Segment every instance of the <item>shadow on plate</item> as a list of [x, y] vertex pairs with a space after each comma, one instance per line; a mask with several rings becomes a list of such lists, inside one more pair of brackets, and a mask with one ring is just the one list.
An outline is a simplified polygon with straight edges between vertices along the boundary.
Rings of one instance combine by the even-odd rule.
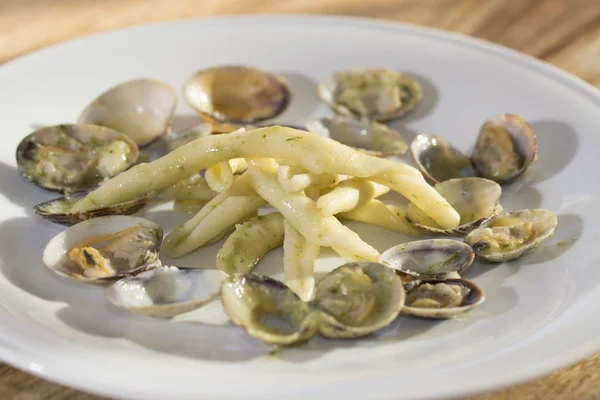
[[200, 117], [196, 115], [191, 114], [189, 115], [174, 115], [172, 125], [172, 132], [177, 133], [183, 132], [203, 122], [204, 122]]
[[529, 172], [523, 178], [514, 183], [516, 187], [521, 181], [523, 185], [539, 183], [547, 180], [553, 177], [562, 171], [574, 158], [577, 152], [579, 145], [579, 140], [577, 134], [572, 126], [564, 122], [552, 120], [539, 120], [531, 123], [537, 138], [538, 154], [538, 159]]
[[281, 75], [288, 81], [291, 92], [291, 100], [287, 109], [279, 116], [273, 120], [263, 121], [262, 124], [294, 124], [300, 121], [306, 120], [316, 109], [321, 103], [317, 93], [317, 83], [307, 76], [303, 74], [295, 72], [282, 72]]
[[32, 183], [25, 180], [15, 166], [9, 165], [0, 161], [0, 181], [3, 183], [0, 187], [0, 193], [8, 200], [12, 203], [26, 210], [28, 214], [33, 215], [33, 207], [37, 204], [50, 199], [61, 196], [61, 193], [54, 193], [40, 188]]

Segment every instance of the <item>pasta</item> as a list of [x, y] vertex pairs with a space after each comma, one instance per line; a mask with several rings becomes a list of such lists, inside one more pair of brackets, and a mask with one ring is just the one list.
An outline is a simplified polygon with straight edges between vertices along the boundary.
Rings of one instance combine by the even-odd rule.
[[418, 170], [405, 164], [370, 156], [330, 139], [296, 129], [277, 126], [273, 126], [239, 133], [224, 135], [210, 135], [199, 138], [150, 163], [139, 164], [109, 180], [80, 200], [74, 205], [72, 211], [85, 211], [102, 206], [113, 205], [136, 197], [152, 191], [159, 191], [171, 186], [182, 179], [199, 171], [210, 167], [219, 162], [235, 158], [269, 158], [282, 159], [291, 164], [299, 165], [311, 173], [330, 173], [365, 178], [389, 187], [406, 197], [441, 226], [447, 228], [457, 227], [460, 219], [459, 215], [437, 191], [427, 184]]
[[310, 242], [287, 220], [283, 220], [284, 231], [283, 252], [284, 250], [283, 264], [286, 285], [293, 291], [303, 300], [308, 301], [312, 296], [315, 284], [314, 271], [314, 265], [320, 251], [320, 246]]
[[210, 167], [206, 170], [205, 175], [206, 180], [210, 188], [214, 191], [219, 193], [229, 188], [232, 184], [234, 175], [245, 171], [248, 165], [245, 159], [236, 158], [226, 161], [221, 161]]
[[163, 245], [164, 252], [171, 257], [180, 257], [191, 252], [199, 247], [215, 241], [222, 237], [237, 224], [255, 215], [265, 202], [251, 190], [249, 183], [249, 176], [247, 172], [236, 178], [229, 189], [219, 194], [198, 212], [195, 216], [166, 236]]
[[356, 233], [343, 225], [334, 217], [324, 217], [319, 213], [315, 203], [302, 192], [287, 192], [283, 190], [277, 180], [277, 166], [273, 160], [263, 159], [251, 161], [248, 171], [252, 186], [259, 195], [282, 214], [286, 220], [308, 240], [316, 245], [335, 248], [333, 250], [341, 249], [343, 252], [342, 256], [350, 261], [377, 261], [379, 254], [375, 249], [360, 239]]
[[333, 186], [346, 178], [345, 176], [328, 173], [314, 174], [307, 171], [299, 167], [284, 165], [280, 165], [277, 170], [278, 174], [278, 180], [283, 189], [288, 192], [294, 192], [307, 189], [314, 186], [319, 187]]
[[217, 254], [216, 259], [216, 268], [229, 274], [238, 273], [246, 273], [250, 271], [267, 252], [276, 247], [283, 245], [284, 241], [284, 220], [280, 213], [274, 213], [266, 215], [254, 217], [241, 224], [237, 225], [235, 230], [226, 240], [224, 244]]
[[317, 201], [317, 207], [323, 216], [331, 216], [343, 212], [347, 212], [361, 206], [365, 205], [371, 200], [384, 194], [389, 192], [390, 188], [364, 179], [351, 179], [341, 183], [328, 193], [320, 197]]
[[400, 207], [385, 204], [379, 200], [373, 199], [366, 204], [355, 209], [342, 213], [336, 215], [338, 218], [362, 222], [378, 226], [387, 229], [406, 234], [415, 237], [420, 237], [423, 233], [421, 229], [414, 226], [406, 219], [406, 210]]

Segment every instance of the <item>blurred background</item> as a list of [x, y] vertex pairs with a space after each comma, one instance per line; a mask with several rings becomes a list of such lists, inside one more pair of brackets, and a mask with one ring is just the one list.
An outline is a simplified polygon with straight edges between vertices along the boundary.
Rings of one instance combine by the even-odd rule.
[[113, 29], [159, 21], [208, 16], [257, 13], [314, 13], [359, 16], [413, 23], [462, 33], [502, 44], [548, 61], [600, 87], [600, 0], [0, 0], [0, 63], [40, 48], [75, 37]]

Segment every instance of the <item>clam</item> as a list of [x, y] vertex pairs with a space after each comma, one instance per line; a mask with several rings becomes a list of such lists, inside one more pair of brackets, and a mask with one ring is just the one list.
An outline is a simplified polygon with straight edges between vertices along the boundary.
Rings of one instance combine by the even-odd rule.
[[512, 181], [530, 168], [537, 158], [536, 136], [530, 124], [520, 116], [511, 114], [501, 114], [490, 117], [482, 126], [471, 158], [475, 167], [481, 176], [502, 183]]
[[168, 318], [195, 310], [217, 297], [220, 292], [222, 282], [228, 275], [222, 271], [202, 269], [180, 269], [176, 267], [163, 266], [151, 270], [142, 272], [134, 276], [122, 278], [110, 286], [106, 291], [106, 296], [110, 303], [118, 307], [134, 313], [161, 318]]
[[472, 178], [461, 178], [448, 180], [437, 184], [434, 187], [448, 202], [458, 213], [461, 217], [459, 226], [451, 229], [445, 229], [440, 226], [412, 203], [408, 206], [407, 213], [407, 218], [415, 225], [432, 232], [450, 235], [462, 235], [468, 233], [487, 220], [496, 215], [499, 211], [499, 201], [501, 194], [501, 189], [500, 185], [488, 179], [471, 177]]
[[248, 334], [266, 343], [285, 345], [303, 342], [311, 338], [317, 330], [319, 314], [314, 312], [308, 303], [302, 301], [294, 292], [281, 282], [271, 278], [249, 273], [244, 275], [233, 275], [224, 281], [221, 290], [221, 299], [226, 313], [234, 323], [246, 330]]
[[63, 225], [70, 226], [89, 219], [98, 217], [114, 215], [128, 215], [135, 214], [147, 205], [154, 197], [154, 193], [150, 192], [142, 196], [117, 204], [109, 206], [102, 206], [83, 212], [72, 212], [71, 209], [78, 201], [84, 197], [83, 195], [66, 197], [62, 197], [44, 202], [34, 206], [34, 212], [43, 218], [55, 223]]
[[478, 256], [488, 261], [499, 262], [511, 260], [519, 257], [529, 250], [536, 248], [545, 240], [554, 234], [558, 221], [556, 216], [553, 212], [543, 209], [525, 209], [502, 214], [493, 218], [466, 236], [465, 242], [473, 248]]
[[137, 145], [126, 135], [112, 129], [95, 125], [84, 124], [74, 125], [69, 124], [46, 127], [37, 130], [24, 138], [17, 147], [16, 156], [18, 168], [24, 178], [45, 189], [66, 193], [81, 191], [93, 188], [130, 167], [136, 162], [139, 153]]
[[405, 286], [406, 292], [406, 299], [404, 307], [401, 309], [403, 314], [424, 318], [437, 319], [443, 319], [450, 318], [468, 311], [481, 304], [485, 301], [485, 296], [483, 290], [472, 281], [464, 279], [449, 279], [445, 280], [429, 280], [425, 281], [417, 280], [410, 282]]
[[423, 134], [419, 134], [413, 141], [410, 146], [413, 157], [418, 168], [427, 179], [434, 184], [440, 182], [456, 178], [473, 177], [478, 176], [469, 158], [442, 138], [435, 135]]
[[386, 126], [386, 125], [364, 119], [359, 120], [351, 117], [341, 116], [334, 116], [308, 122], [305, 127], [310, 131], [314, 133], [329, 137], [343, 144], [359, 149], [366, 150], [377, 156], [382, 157], [394, 155], [401, 155], [405, 153], [407, 149], [406, 143], [402, 137], [397, 131]]
[[337, 71], [318, 85], [318, 96], [338, 114], [363, 118], [380, 122], [399, 118], [415, 108], [422, 101], [422, 90], [420, 84], [415, 80], [402, 72], [379, 68], [358, 68]]
[[43, 252], [43, 261], [46, 266], [59, 275], [89, 284], [106, 284], [124, 276], [131, 275], [153, 268], [160, 264], [158, 257], [164, 231], [155, 223], [146, 219], [130, 216], [109, 216], [96, 218], [84, 221], [70, 227], [60, 233], [50, 240]]
[[387, 265], [397, 270], [405, 283], [414, 280], [436, 280], [454, 278], [460, 278], [460, 274], [464, 273], [471, 265], [475, 256], [473, 249], [468, 245], [460, 241], [449, 239], [427, 239], [407, 242], [394, 246], [382, 253], [379, 260], [382, 264]]
[[159, 81], [150, 79], [137, 79], [122, 83], [103, 93], [85, 108], [77, 122], [105, 126], [127, 134], [141, 147], [148, 145], [170, 131], [174, 113], [177, 103], [177, 94], [168, 84]]
[[369, 262], [355, 262], [340, 266], [323, 277], [317, 284], [312, 305], [321, 312], [321, 320], [319, 326], [319, 333], [330, 338], [355, 338], [365, 336], [385, 327], [391, 323], [398, 315], [404, 303], [405, 297], [402, 281], [393, 269], [381, 264]]
[[249, 124], [273, 118], [280, 114], [288, 107], [291, 97], [289, 86], [283, 77], [256, 68], [241, 66], [221, 66], [201, 70], [196, 73], [185, 82], [183, 91], [184, 97], [188, 104], [197, 111], [201, 117], [210, 121], [231, 122], [242, 124]]

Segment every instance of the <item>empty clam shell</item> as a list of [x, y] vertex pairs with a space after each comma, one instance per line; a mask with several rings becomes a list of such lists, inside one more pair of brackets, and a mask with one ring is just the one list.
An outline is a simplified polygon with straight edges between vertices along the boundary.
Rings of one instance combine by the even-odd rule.
[[308, 303], [303, 302], [295, 293], [282, 283], [274, 279], [250, 273], [243, 275], [233, 275], [224, 281], [221, 291], [221, 299], [226, 313], [235, 324], [246, 330], [248, 334], [266, 343], [274, 344], [287, 345], [306, 341], [314, 335], [317, 329], [319, 314], [313, 311]]
[[139, 154], [137, 145], [126, 135], [112, 129], [96, 125], [82, 124], [63, 124], [39, 129], [27, 136], [19, 143], [16, 153], [17, 166], [24, 178], [43, 188], [54, 191], [69, 193], [93, 188], [130, 167], [136, 162]]
[[122, 278], [106, 289], [106, 297], [115, 306], [135, 313], [154, 317], [167, 318], [195, 310], [217, 297], [220, 292], [222, 282], [228, 275], [222, 271], [202, 269], [180, 269], [176, 267], [163, 266], [148, 271], [142, 272], [132, 277]]
[[141, 147], [148, 145], [170, 131], [174, 113], [177, 103], [177, 94], [168, 84], [156, 80], [148, 79], [137, 79], [122, 83], [110, 89], [102, 94], [86, 107], [80, 116], [78, 122], [105, 126], [127, 134]]
[[445, 140], [439, 136], [426, 134], [419, 134], [413, 141], [410, 146], [413, 157], [419, 169], [422, 173], [430, 182], [435, 183], [442, 182], [451, 179], [467, 177], [475, 177], [477, 174], [469, 158], [451, 145]]
[[511, 260], [519, 257], [529, 250], [536, 248], [545, 240], [554, 234], [558, 221], [557, 217], [553, 212], [543, 209], [527, 209], [507, 213], [496, 216], [466, 236], [465, 243], [472, 246], [478, 256], [488, 261], [499, 262]]
[[67, 226], [70, 226], [89, 219], [98, 217], [114, 215], [128, 215], [135, 214], [147, 205], [154, 197], [154, 193], [151, 192], [139, 197], [115, 205], [107, 206], [102, 206], [83, 212], [71, 212], [72, 207], [85, 196], [78, 196], [62, 197], [44, 202], [34, 206], [34, 212], [43, 218], [55, 223]]
[[188, 79], [184, 85], [183, 91], [184, 97], [188, 104], [198, 112], [200, 116], [210, 121], [227, 122], [233, 122], [243, 124], [249, 124], [273, 118], [280, 114], [288, 107], [291, 97], [289, 86], [283, 77], [255, 68], [243, 66], [221, 66], [201, 70]]
[[319, 120], [311, 121], [306, 124], [307, 129], [314, 133], [329, 137], [343, 144], [359, 149], [367, 150], [378, 156], [383, 157], [394, 155], [401, 155], [405, 153], [407, 149], [407, 145], [403, 138], [397, 131], [386, 126], [386, 125], [364, 119], [360, 120], [354, 118], [343, 116], [337, 116], [333, 117], [326, 117]]
[[453, 278], [460, 278], [460, 274], [465, 272], [472, 264], [475, 254], [470, 246], [460, 241], [449, 239], [428, 239], [407, 242], [394, 246], [382, 253], [379, 260], [382, 264], [387, 265], [399, 271], [400, 275], [405, 283], [414, 279], [425, 280], [435, 280]]
[[323, 277], [317, 284], [312, 305], [322, 312], [319, 330], [321, 335], [331, 338], [355, 338], [365, 336], [385, 327], [391, 323], [398, 315], [404, 303], [405, 293], [402, 281], [393, 269], [381, 264], [369, 262], [355, 262], [340, 266]]
[[379, 68], [358, 68], [337, 71], [318, 85], [318, 96], [338, 114], [363, 118], [382, 122], [402, 117], [417, 106], [422, 101], [422, 90], [420, 84], [415, 80], [402, 72]]
[[417, 280], [408, 283], [405, 287], [406, 293], [406, 301], [402, 311], [403, 314], [424, 318], [433, 319], [447, 319], [466, 312], [481, 304], [485, 301], [485, 296], [483, 290], [472, 281], [464, 279], [449, 279], [445, 280], [429, 280], [425, 281]]
[[523, 117], [511, 114], [500, 114], [490, 118], [482, 125], [475, 149], [471, 158], [475, 167], [481, 176], [502, 183], [511, 181], [528, 170], [537, 158], [537, 150], [536, 137], [532, 127]]
[[43, 261], [46, 266], [59, 275], [82, 282], [90, 284], [106, 284], [124, 276], [141, 272], [159, 265], [158, 255], [164, 231], [155, 223], [146, 219], [132, 216], [109, 216], [90, 219], [72, 226], [61, 232], [49, 241], [43, 252]]
[[501, 194], [501, 189], [500, 185], [488, 179], [471, 177], [472, 178], [461, 178], [448, 180], [437, 184], [434, 187], [448, 202], [457, 212], [461, 218], [459, 226], [451, 229], [443, 229], [411, 202], [407, 210], [407, 218], [414, 224], [422, 228], [436, 233], [440, 233], [450, 235], [463, 235], [471, 231], [490, 218], [496, 215], [499, 211], [499, 201]]

